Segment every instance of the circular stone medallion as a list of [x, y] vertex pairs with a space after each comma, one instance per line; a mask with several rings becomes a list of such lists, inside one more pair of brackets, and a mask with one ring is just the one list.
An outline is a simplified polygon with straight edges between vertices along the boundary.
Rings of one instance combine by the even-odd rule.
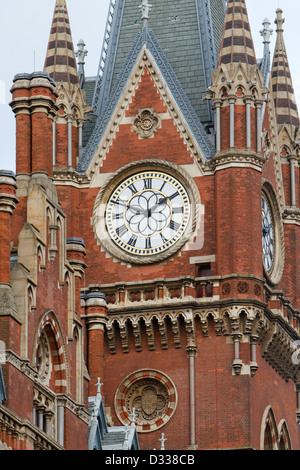
[[153, 370], [142, 370], [132, 374], [125, 379], [119, 387], [116, 393], [115, 400], [115, 407], [117, 415], [121, 422], [125, 425], [131, 425], [131, 420], [130, 416], [135, 409], [137, 432], [144, 433], [155, 431], [166, 424], [170, 419], [174, 413], [177, 405], [177, 393], [174, 383], [166, 375], [159, 371]]

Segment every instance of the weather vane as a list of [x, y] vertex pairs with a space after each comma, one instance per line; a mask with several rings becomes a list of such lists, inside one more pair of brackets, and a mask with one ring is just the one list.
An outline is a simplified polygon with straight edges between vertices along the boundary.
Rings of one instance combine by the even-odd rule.
[[144, 26], [146, 26], [148, 22], [149, 16], [150, 11], [152, 7], [152, 4], [150, 4], [149, 5], [148, 0], [142, 0], [142, 4], [139, 7], [141, 11], [142, 15], [142, 19], [144, 22]]

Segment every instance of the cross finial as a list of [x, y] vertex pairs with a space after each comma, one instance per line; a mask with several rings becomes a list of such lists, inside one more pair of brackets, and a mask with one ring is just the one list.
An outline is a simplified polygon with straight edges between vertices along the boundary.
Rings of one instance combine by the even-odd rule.
[[101, 395], [101, 387], [105, 384], [101, 383], [101, 380], [99, 376], [98, 379], [96, 386], [97, 388], [97, 395]]
[[161, 450], [165, 450], [165, 442], [168, 440], [164, 437], [164, 433], [162, 433], [162, 435], [161, 439], [158, 440], [161, 442]]
[[149, 5], [148, 0], [142, 0], [142, 4], [139, 7], [141, 11], [142, 15], [142, 19], [144, 22], [144, 26], [146, 26], [148, 22], [149, 16], [150, 11], [152, 7], [152, 4], [150, 4]]
[[85, 64], [85, 57], [87, 56], [88, 52], [85, 48], [85, 44], [83, 40], [84, 39], [80, 39], [77, 45], [78, 46], [78, 50], [75, 53], [75, 55], [78, 59], [78, 64]]
[[136, 410], [134, 407], [130, 416], [131, 424], [131, 426], [135, 426], [135, 421], [138, 415], [136, 414]]
[[273, 32], [274, 31], [270, 28], [271, 24], [270, 20], [266, 18], [262, 24], [263, 25], [263, 29], [260, 32], [261, 36], [263, 36], [263, 43], [266, 44], [270, 44], [270, 38]]
[[279, 8], [276, 10], [276, 14], [277, 16], [275, 22], [275, 23], [277, 26], [277, 32], [283, 32], [283, 25], [285, 21], [282, 14], [283, 14], [283, 10]]

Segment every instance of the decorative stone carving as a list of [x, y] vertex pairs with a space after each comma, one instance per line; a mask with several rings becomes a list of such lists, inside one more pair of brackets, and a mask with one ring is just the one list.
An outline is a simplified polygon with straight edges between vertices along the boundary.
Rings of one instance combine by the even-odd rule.
[[51, 372], [51, 357], [50, 346], [45, 332], [42, 332], [40, 337], [36, 355], [36, 365], [38, 373], [39, 379], [44, 382], [48, 380], [50, 376]]
[[136, 413], [136, 420], [137, 432], [147, 433], [155, 431], [166, 424], [171, 418], [177, 406], [177, 394], [175, 386], [171, 380], [161, 372], [154, 370], [142, 370], [132, 374], [126, 378], [117, 391], [115, 398], [115, 404], [116, 412], [120, 421], [126, 425], [130, 425], [130, 416], [134, 408]]
[[247, 293], [249, 289], [249, 287], [247, 283], [245, 282], [239, 282], [237, 286], [237, 289], [238, 293], [243, 294]]
[[136, 132], [140, 138], [148, 138], [153, 137], [154, 134], [160, 126], [161, 122], [160, 117], [156, 114], [152, 108], [148, 109], [139, 110], [139, 112], [132, 124], [132, 131]]
[[222, 287], [222, 294], [225, 295], [229, 295], [231, 291], [231, 287], [229, 283], [224, 283]]

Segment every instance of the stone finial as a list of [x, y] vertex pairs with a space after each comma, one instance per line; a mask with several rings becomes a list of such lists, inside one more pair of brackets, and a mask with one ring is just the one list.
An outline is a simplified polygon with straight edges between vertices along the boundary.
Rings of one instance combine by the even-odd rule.
[[279, 32], [283, 32], [283, 25], [285, 21], [285, 19], [283, 17], [283, 10], [279, 8], [276, 10], [276, 14], [277, 16], [275, 20], [275, 24], [277, 25], [277, 33]]
[[96, 385], [97, 389], [97, 395], [101, 395], [101, 387], [104, 385], [101, 381], [100, 377], [98, 377], [98, 380]]
[[85, 48], [85, 43], [83, 39], [80, 39], [77, 45], [78, 49], [75, 53], [75, 54], [78, 59], [78, 64], [85, 64], [85, 57], [87, 56], [88, 52]]
[[270, 20], [266, 18], [262, 24], [263, 25], [263, 29], [260, 32], [260, 33], [263, 38], [263, 43], [266, 44], [270, 44], [271, 40], [270, 39], [274, 31], [270, 28], [271, 24]]
[[132, 427], [135, 427], [135, 422], [138, 415], [136, 414], [136, 410], [134, 407], [130, 416], [131, 424]]
[[165, 450], [165, 442], [168, 440], [163, 436], [165, 436], [163, 432], [162, 435], [162, 436], [159, 440], [161, 443], [161, 449], [159, 450]]
[[142, 15], [142, 19], [144, 22], [144, 26], [146, 26], [149, 18], [149, 14], [152, 7], [152, 5], [148, 3], [148, 0], [142, 0], [142, 4], [139, 7], [139, 8], [141, 11]]

